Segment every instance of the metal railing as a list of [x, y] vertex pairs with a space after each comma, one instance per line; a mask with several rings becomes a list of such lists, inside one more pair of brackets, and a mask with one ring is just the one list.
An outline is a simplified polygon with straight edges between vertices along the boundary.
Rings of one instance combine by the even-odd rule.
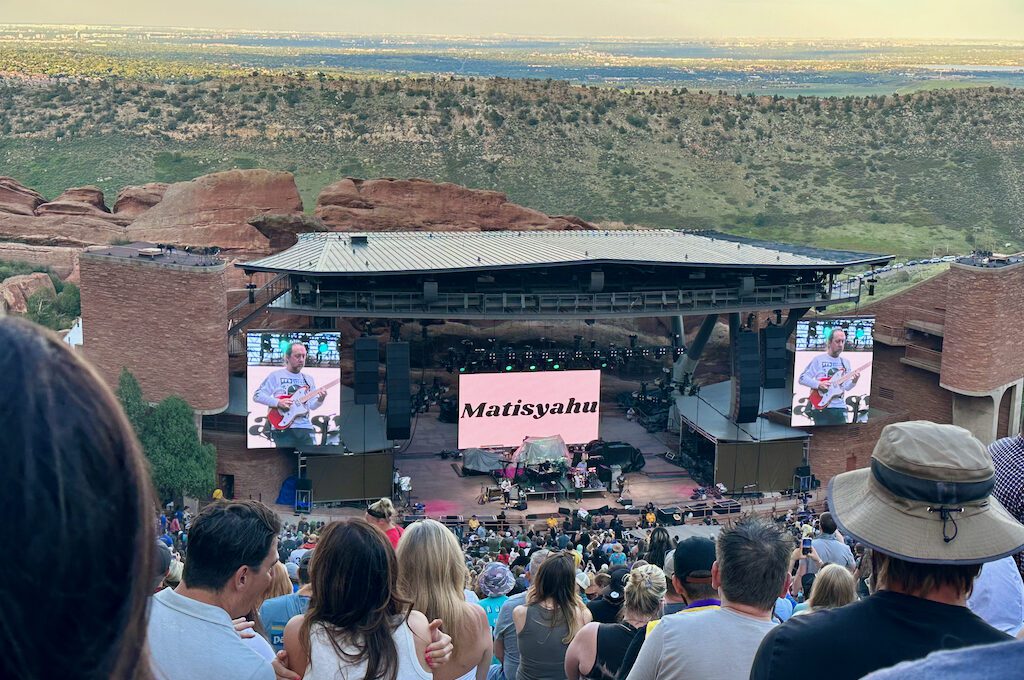
[[745, 293], [738, 288], [599, 293], [444, 293], [428, 298], [421, 292], [335, 291], [299, 295], [294, 289], [290, 296], [275, 303], [273, 307], [312, 313], [345, 313], [362, 316], [417, 315], [422, 317], [543, 316], [650, 316], [741, 309], [771, 308], [801, 304], [813, 306], [859, 297], [859, 286], [847, 285], [833, 289], [830, 295], [825, 286], [816, 283], [757, 287]]
[[247, 293], [246, 298], [229, 311], [227, 316], [229, 328], [228, 333], [229, 337], [235, 336], [241, 328], [270, 304], [289, 291], [290, 287], [288, 274], [284, 273], [276, 276], [263, 286], [254, 290], [251, 301]]

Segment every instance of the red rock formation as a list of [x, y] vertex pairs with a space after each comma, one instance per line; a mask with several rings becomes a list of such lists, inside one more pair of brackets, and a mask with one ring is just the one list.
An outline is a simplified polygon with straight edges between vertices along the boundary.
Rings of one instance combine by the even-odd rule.
[[118, 194], [113, 207], [114, 214], [125, 217], [135, 218], [161, 201], [169, 185], [165, 183], [148, 183], [143, 185], [123, 187]]
[[44, 273], [35, 273], [10, 277], [0, 282], [0, 304], [7, 312], [15, 314], [24, 314], [27, 310], [27, 299], [37, 291], [47, 289], [56, 295], [56, 291], [48, 274]]
[[0, 213], [0, 241], [11, 241], [35, 245], [83, 247], [98, 244], [108, 244], [115, 240], [125, 238], [125, 228], [111, 220], [108, 214], [105, 218], [90, 214], [52, 214], [41, 216], [29, 216]]
[[473, 189], [450, 183], [436, 183], [420, 179], [398, 180], [389, 178], [369, 180], [347, 178], [323, 188], [318, 198], [315, 214], [333, 231], [429, 230], [481, 231], [496, 230], [562, 230], [595, 229], [593, 225], [575, 217], [552, 216], [509, 202], [506, 195], [499, 192]]
[[34, 215], [35, 208], [46, 202], [44, 198], [37, 192], [26, 187], [12, 178], [8, 177], [0, 177], [0, 213], [6, 213], [22, 215]]
[[103, 192], [98, 187], [86, 186], [87, 187], [72, 188], [65, 191], [55, 200], [36, 207], [36, 216], [62, 215], [85, 216], [108, 220], [122, 226], [127, 225], [131, 220], [124, 217], [112, 215], [105, 204]]
[[292, 173], [256, 169], [221, 172], [203, 176], [191, 181], [173, 184], [168, 187], [161, 201], [132, 221], [126, 233], [130, 240], [198, 246], [216, 245], [223, 249], [263, 253], [269, 252], [269, 239], [248, 223], [254, 216], [265, 213], [292, 214], [302, 213], [302, 204]]
[[0, 242], [0, 261], [20, 261], [49, 267], [59, 276], [67, 281], [77, 269], [80, 248], [26, 245], [22, 243]]

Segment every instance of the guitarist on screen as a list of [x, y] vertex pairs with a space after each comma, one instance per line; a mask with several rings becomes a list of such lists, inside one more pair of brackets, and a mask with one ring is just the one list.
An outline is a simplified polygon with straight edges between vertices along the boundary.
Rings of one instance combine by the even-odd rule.
[[[284, 355], [284, 368], [273, 371], [265, 378], [253, 396], [255, 402], [283, 412], [288, 412], [292, 406], [293, 394], [314, 395], [305, 402], [305, 406], [311, 411], [320, 407], [323, 403], [326, 395], [322, 390], [318, 392], [313, 377], [302, 373], [307, 357], [307, 349], [302, 342], [295, 341], [290, 344]], [[307, 415], [303, 414], [296, 417], [286, 429], [269, 428], [271, 436], [278, 447], [295, 447], [300, 445], [315, 444], [315, 430]]]
[[[811, 360], [798, 379], [798, 383], [824, 396], [830, 389], [830, 379], [834, 376], [841, 380], [842, 376], [851, 372], [850, 362], [840, 356], [845, 347], [846, 333], [842, 328], [834, 328], [829, 335], [827, 352], [816, 356]], [[815, 425], [831, 425], [847, 423], [847, 406], [843, 398], [833, 398], [823, 409], [808, 408], [806, 415], [813, 420]], [[859, 373], [842, 382], [839, 388], [843, 393], [852, 389], [859, 379]]]

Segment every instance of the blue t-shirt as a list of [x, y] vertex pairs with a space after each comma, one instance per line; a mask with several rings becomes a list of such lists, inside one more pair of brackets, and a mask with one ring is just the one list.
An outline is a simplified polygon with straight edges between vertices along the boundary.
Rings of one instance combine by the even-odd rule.
[[487, 615], [488, 622], [491, 628], [492, 636], [503, 604], [509, 599], [507, 595], [492, 597], [488, 597], [479, 601], [480, 606], [482, 607]]
[[620, 551], [616, 553], [612, 553], [609, 558], [609, 561], [611, 565], [616, 567], [625, 565], [627, 561], [626, 555]]
[[281, 596], [267, 600], [261, 605], [259, 612], [260, 619], [269, 637], [269, 641], [276, 652], [283, 649], [283, 638], [285, 626], [292, 617], [306, 612], [310, 600], [308, 596], [294, 594]]

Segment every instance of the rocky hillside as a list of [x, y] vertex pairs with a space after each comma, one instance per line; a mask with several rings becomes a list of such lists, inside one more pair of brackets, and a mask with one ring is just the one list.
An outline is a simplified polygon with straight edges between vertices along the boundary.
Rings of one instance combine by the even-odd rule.
[[[512, 201], [547, 214], [573, 214], [590, 221], [676, 227], [709, 227], [770, 238], [904, 254], [1022, 244], [1024, 217], [1024, 92], [997, 88], [922, 92], [911, 95], [835, 99], [734, 96], [680, 90], [636, 92], [574, 86], [554, 81], [427, 79], [347, 79], [267, 76], [247, 79], [202, 79], [176, 83], [88, 79], [0, 79], [0, 157], [5, 173], [52, 197], [69, 186], [94, 185], [110, 194], [127, 185], [180, 181], [218, 170], [259, 167], [294, 173], [302, 202], [310, 212], [321, 188], [344, 177], [417, 177], [506, 193]], [[81, 215], [105, 224], [117, 221], [81, 206]]]

